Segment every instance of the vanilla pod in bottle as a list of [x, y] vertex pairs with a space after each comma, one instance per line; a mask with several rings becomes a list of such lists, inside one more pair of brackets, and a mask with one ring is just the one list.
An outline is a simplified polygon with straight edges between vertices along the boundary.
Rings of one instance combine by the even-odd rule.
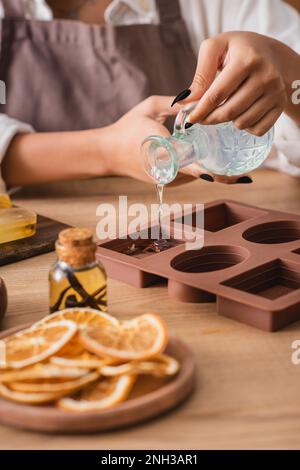
[[83, 228], [71, 228], [62, 231], [56, 243], [56, 251], [58, 258], [56, 262], [50, 271], [49, 276], [49, 282], [50, 290], [49, 294], [50, 312], [51, 313], [68, 308], [81, 308], [88, 307], [102, 311], [106, 311], [107, 307], [107, 276], [104, 268], [100, 262], [95, 259], [96, 245], [93, 239], [93, 235], [90, 230]]

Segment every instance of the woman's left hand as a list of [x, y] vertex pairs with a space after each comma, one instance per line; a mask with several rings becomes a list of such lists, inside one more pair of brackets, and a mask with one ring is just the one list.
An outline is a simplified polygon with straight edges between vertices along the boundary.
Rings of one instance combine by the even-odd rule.
[[[150, 135], [160, 135], [166, 137], [170, 137], [170, 133], [164, 124], [167, 118], [171, 115], [175, 116], [180, 109], [179, 106], [170, 107], [171, 98], [167, 96], [151, 96], [132, 109], [121, 118], [117, 122], [106, 128], [107, 155], [106, 162], [107, 173], [109, 174], [130, 176], [140, 180], [150, 182], [150, 178], [143, 169], [141, 158], [141, 145], [144, 139]], [[194, 163], [185, 168], [181, 169], [171, 186], [187, 183], [199, 178], [209, 182], [218, 182], [226, 184], [247, 184], [252, 182], [251, 178], [245, 175], [236, 177], [229, 177], [210, 174], [198, 164]]]
[[[152, 181], [143, 168], [141, 156], [141, 145], [144, 139], [152, 135], [160, 135], [166, 137], [170, 137], [170, 133], [164, 124], [169, 116], [175, 116], [179, 110], [179, 106], [170, 108], [170, 103], [172, 99], [170, 96], [151, 96], [133, 108], [116, 122], [106, 128], [107, 154], [107, 174], [131, 176], [136, 179], [148, 182]], [[200, 171], [198, 170], [196, 174], [190, 172], [189, 175], [179, 174], [173, 184], [181, 184], [192, 181], [199, 177]]]
[[191, 93], [185, 100], [181, 100], [182, 105], [199, 99], [199, 103], [191, 113], [188, 120], [191, 124], [198, 122], [205, 124], [215, 124], [223, 122], [233, 121], [238, 129], [245, 129], [258, 136], [264, 135], [275, 123], [287, 106], [289, 91], [291, 84], [292, 65], [299, 56], [295, 52], [277, 40], [251, 32], [229, 32], [204, 41], [201, 45], [196, 73], [190, 89]]

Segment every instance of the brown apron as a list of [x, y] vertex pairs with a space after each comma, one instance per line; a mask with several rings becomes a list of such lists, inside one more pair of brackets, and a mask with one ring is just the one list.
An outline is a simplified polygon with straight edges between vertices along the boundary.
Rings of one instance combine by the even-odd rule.
[[78, 21], [68, 20], [39, 21], [25, 19], [21, 0], [2, 0], [6, 17], [1, 23], [2, 31], [0, 66], [0, 79], [6, 83], [7, 90], [6, 105], [0, 105], [0, 112], [32, 125], [36, 131], [50, 131], [81, 130], [109, 125], [145, 98], [154, 94], [175, 95], [190, 84], [196, 65], [196, 59], [180, 9], [179, 0], [156, 0], [160, 21], [160, 25], [136, 25], [122, 26], [100, 25], [88, 25]]

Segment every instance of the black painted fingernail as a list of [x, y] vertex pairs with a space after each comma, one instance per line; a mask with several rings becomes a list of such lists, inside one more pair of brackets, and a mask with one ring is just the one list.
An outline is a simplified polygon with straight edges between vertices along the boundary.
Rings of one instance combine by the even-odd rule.
[[195, 124], [187, 122], [185, 124], [185, 128], [186, 130], [190, 128]]
[[187, 98], [191, 93], [191, 91], [190, 89], [186, 89], [178, 94], [174, 100], [171, 106], [172, 107], [178, 102], [183, 100]]
[[202, 179], [209, 182], [214, 182], [214, 178], [211, 175], [207, 174], [201, 174], [200, 177]]
[[237, 181], [238, 184], [249, 184], [253, 183], [253, 181], [250, 177], [246, 176], [242, 176], [244, 177], [240, 177]]

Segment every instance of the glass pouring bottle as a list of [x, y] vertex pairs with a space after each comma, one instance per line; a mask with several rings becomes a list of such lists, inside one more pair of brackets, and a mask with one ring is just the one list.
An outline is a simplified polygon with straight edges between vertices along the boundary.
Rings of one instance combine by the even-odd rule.
[[169, 137], [151, 136], [144, 140], [142, 147], [142, 157], [145, 170], [157, 184], [165, 185], [171, 183], [176, 177], [180, 169], [197, 162], [205, 170], [216, 175], [233, 176], [242, 175], [252, 171], [260, 166], [268, 156], [271, 149], [274, 137], [274, 127], [263, 136], [259, 137], [251, 134], [244, 130], [237, 129], [232, 122], [215, 125], [206, 125], [194, 124], [190, 129], [185, 129], [186, 121], [194, 104], [179, 111], [175, 122], [173, 135]]

